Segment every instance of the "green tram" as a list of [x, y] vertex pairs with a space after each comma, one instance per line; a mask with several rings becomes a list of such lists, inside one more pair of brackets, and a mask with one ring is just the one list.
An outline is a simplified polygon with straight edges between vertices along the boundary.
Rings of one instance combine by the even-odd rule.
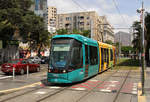
[[114, 55], [115, 49], [116, 48], [111, 46], [113, 45], [110, 45], [96, 41], [78, 34], [73, 34], [69, 35], [57, 35], [53, 37], [51, 43], [50, 58], [48, 66], [49, 66], [48, 69], [47, 78], [48, 82], [53, 83], [72, 83], [76, 82], [81, 81], [97, 74], [106, 70], [111, 67], [113, 67], [115, 59], [115, 53]]

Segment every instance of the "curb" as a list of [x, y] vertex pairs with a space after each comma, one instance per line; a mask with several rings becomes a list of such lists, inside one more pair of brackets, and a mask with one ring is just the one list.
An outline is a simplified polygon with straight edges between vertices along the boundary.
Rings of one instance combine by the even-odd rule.
[[147, 102], [146, 99], [145, 95], [142, 95], [142, 84], [140, 83], [138, 83], [138, 102]]

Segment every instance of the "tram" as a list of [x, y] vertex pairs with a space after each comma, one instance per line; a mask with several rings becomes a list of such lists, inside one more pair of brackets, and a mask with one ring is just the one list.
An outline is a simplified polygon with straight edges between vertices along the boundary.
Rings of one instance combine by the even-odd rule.
[[81, 35], [75, 34], [71, 34], [69, 35], [57, 35], [52, 38], [51, 45], [50, 54], [50, 58], [48, 66], [47, 81], [51, 83], [72, 83], [84, 80], [88, 78], [104, 71], [108, 69], [108, 68], [112, 68], [115, 64], [115, 47], [111, 45], [107, 44], [85, 37]]

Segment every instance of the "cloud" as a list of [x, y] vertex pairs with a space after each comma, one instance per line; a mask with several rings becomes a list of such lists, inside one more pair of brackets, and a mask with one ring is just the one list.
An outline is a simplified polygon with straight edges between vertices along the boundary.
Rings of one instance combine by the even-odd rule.
[[[91, 4], [91, 0], [89, 3], [89, 0], [85, 0], [81, 1], [73, 0], [76, 2], [74, 2], [71, 0], [48, 0], [48, 6], [53, 6], [57, 7], [58, 11], [58, 13], [63, 13], [78, 12], [85, 11], [84, 9], [85, 9], [88, 11], [93, 11], [93, 10], [97, 11], [100, 15], [104, 15], [108, 11], [112, 10], [113, 6], [109, 3], [104, 0], [93, 0]], [[77, 3], [80, 5], [75, 4]], [[81, 8], [85, 8], [83, 9]]]
[[106, 11], [106, 10], [110, 10], [114, 9], [114, 7], [111, 2], [109, 2], [106, 0], [97, 0], [97, 2], [102, 9]]
[[107, 14], [108, 21], [112, 24], [115, 29], [114, 28], [115, 32], [122, 31], [129, 32], [129, 29], [120, 29], [123, 28], [130, 28], [132, 25], [134, 21], [139, 20], [139, 17], [137, 15], [131, 16], [129, 16], [125, 14], [120, 15], [118, 14], [109, 14], [108, 16]]

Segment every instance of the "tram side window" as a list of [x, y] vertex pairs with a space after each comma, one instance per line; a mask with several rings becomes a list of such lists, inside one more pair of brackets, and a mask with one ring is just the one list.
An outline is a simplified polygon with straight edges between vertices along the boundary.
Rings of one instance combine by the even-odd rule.
[[113, 60], [113, 53], [112, 49], [110, 49], [111, 59], [112, 62]]
[[72, 67], [73, 66], [76, 68], [81, 68], [83, 64], [83, 56], [82, 43], [80, 43], [76, 41], [75, 41], [73, 45], [72, 50], [71, 57], [72, 55], [71, 60]]
[[101, 48], [101, 61], [103, 65], [104, 61], [104, 52], [103, 54], [104, 50], [105, 49]]
[[109, 63], [109, 51], [110, 50], [106, 49], [106, 53], [107, 59], [107, 63]]
[[94, 65], [98, 64], [98, 54], [97, 47], [90, 46], [90, 65]]
[[103, 52], [104, 58], [104, 62], [107, 62], [107, 53], [105, 48], [104, 50], [104, 54]]
[[85, 64], [89, 64], [88, 55], [88, 47], [89, 46], [85, 45]]

